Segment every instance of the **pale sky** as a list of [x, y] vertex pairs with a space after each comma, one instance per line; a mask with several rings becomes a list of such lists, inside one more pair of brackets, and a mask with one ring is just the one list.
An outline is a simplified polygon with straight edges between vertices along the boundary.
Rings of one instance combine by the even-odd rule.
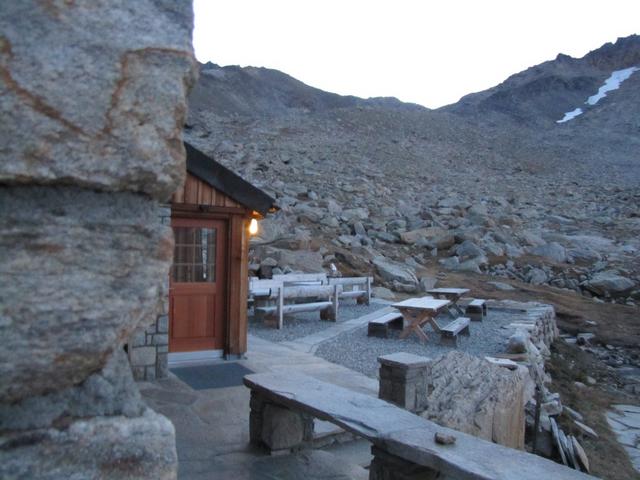
[[608, 0], [599, 2], [588, 0], [467, 0], [321, 0], [195, 0], [194, 44], [196, 56], [200, 62], [211, 61], [220, 65], [258, 66], [278, 69], [312, 86], [336, 93], [363, 97], [390, 96], [434, 108], [456, 102], [461, 96], [494, 86], [512, 74], [555, 57], [559, 53], [580, 57], [603, 44], [640, 31], [640, 0]]

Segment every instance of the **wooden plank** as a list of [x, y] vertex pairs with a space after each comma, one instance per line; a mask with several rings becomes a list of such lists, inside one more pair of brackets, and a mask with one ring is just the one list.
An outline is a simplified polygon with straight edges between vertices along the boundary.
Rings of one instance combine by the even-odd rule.
[[[302, 411], [322, 420], [328, 421], [356, 435], [366, 438], [380, 449], [413, 463], [431, 468], [453, 478], [476, 480], [538, 480], [551, 477], [555, 480], [583, 480], [595, 478], [538, 456], [506, 447], [460, 432], [441, 426], [377, 398], [317, 380], [307, 376], [289, 372], [285, 375], [267, 373], [244, 376], [244, 384], [272, 401], [297, 411]], [[441, 445], [435, 442], [436, 432], [454, 436], [457, 441], [451, 445]]]
[[366, 285], [368, 279], [371, 279], [371, 277], [328, 277], [328, 284], [340, 284], [345, 286], [348, 285]]
[[285, 285], [284, 290], [284, 299], [315, 297], [318, 298], [328, 298], [332, 296], [334, 292], [334, 286], [324, 285], [310, 285], [288, 286]]
[[240, 345], [243, 341], [243, 336], [247, 334], [241, 331], [242, 315], [246, 316], [247, 303], [247, 297], [246, 290], [242, 287], [246, 284], [247, 272], [242, 270], [242, 223], [237, 221], [237, 216], [231, 216], [229, 219], [229, 243], [227, 261], [229, 268], [227, 291], [228, 305], [227, 313], [228, 317], [227, 336], [228, 340], [227, 353], [235, 355], [243, 353]]
[[392, 304], [393, 307], [400, 308], [411, 308], [429, 310], [433, 311], [437, 311], [450, 304], [451, 302], [447, 300], [433, 299], [435, 298], [428, 296], [418, 298], [412, 298], [396, 303]]
[[273, 276], [273, 280], [277, 280], [281, 281], [286, 284], [289, 283], [314, 282], [321, 282], [321, 284], [328, 284], [327, 278], [326, 274], [322, 273], [308, 273], [306, 274], [279, 274]]
[[438, 294], [447, 295], [447, 294], [460, 296], [464, 294], [469, 292], [471, 290], [464, 288], [435, 288], [427, 291], [427, 293], [438, 295]]
[[465, 317], [460, 317], [445, 326], [440, 328], [440, 333], [454, 336], [456, 335], [466, 328], [468, 328], [470, 323], [470, 319]]
[[198, 200], [197, 193], [197, 179], [192, 176], [187, 176], [185, 184], [185, 189], [184, 202], [190, 204], [197, 204]]
[[[298, 304], [286, 304], [282, 306], [282, 310], [284, 314], [297, 313], [302, 312], [313, 311], [317, 311], [325, 309], [332, 306], [332, 301], [325, 301], [323, 302], [317, 302]], [[266, 314], [273, 314], [277, 312], [278, 308], [277, 306], [260, 306], [255, 309]]]

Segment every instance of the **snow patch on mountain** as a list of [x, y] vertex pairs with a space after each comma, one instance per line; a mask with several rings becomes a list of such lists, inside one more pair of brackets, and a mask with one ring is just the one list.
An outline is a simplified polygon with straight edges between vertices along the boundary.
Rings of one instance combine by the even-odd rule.
[[574, 118], [583, 113], [583, 110], [580, 108], [576, 108], [575, 110], [568, 112], [565, 113], [563, 118], [560, 120], [556, 121], [556, 123], [564, 123]]
[[[602, 98], [606, 97], [608, 92], [618, 89], [623, 82], [629, 78], [632, 74], [640, 69], [640, 67], [633, 66], [625, 69], [613, 71], [611, 75], [599, 89], [597, 93], [589, 97], [585, 103], [586, 104], [592, 106], [596, 105]], [[585, 112], [580, 108], [576, 108], [575, 110], [565, 113], [563, 118], [561, 120], [557, 120], [556, 123], [564, 123], [569, 121]]]
[[618, 89], [622, 83], [626, 80], [636, 71], [640, 70], [640, 68], [634, 66], [626, 69], [619, 70], [612, 72], [611, 76], [606, 80], [603, 86], [601, 86], [597, 94], [589, 97], [585, 103], [589, 105], [595, 105], [600, 100], [606, 96], [607, 92]]

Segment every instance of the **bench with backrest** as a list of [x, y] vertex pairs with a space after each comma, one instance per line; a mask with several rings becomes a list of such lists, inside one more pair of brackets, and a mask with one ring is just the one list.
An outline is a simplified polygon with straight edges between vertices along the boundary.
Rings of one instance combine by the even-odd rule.
[[[370, 469], [370, 480], [398, 480], [408, 478], [435, 478], [481, 480], [539, 480], [543, 478], [558, 480], [583, 480], [595, 478], [538, 456], [492, 443], [474, 436], [443, 427], [383, 400], [295, 373], [279, 374], [263, 373], [245, 376], [244, 383], [251, 390], [250, 413], [250, 442], [267, 447], [273, 453], [284, 452], [310, 446], [313, 435], [313, 417], [328, 421], [357, 436], [365, 438], [373, 444], [372, 451], [374, 456]], [[441, 444], [435, 440], [436, 434], [455, 437], [455, 444]]]
[[327, 274], [319, 272], [321, 273], [301, 273], [279, 274], [273, 275], [273, 280], [281, 281], [285, 286], [296, 285], [327, 285], [328, 283]]
[[472, 299], [467, 305], [465, 310], [465, 314], [469, 316], [472, 321], [482, 321], [487, 315], [487, 302], [483, 299]]
[[254, 300], [254, 310], [257, 316], [263, 316], [274, 321], [278, 329], [283, 328], [284, 314], [312, 311], [319, 311], [322, 319], [336, 321], [338, 313], [338, 301], [341, 285], [286, 285], [279, 280], [252, 280], [250, 284], [250, 293]]
[[343, 289], [340, 298], [355, 298], [358, 304], [364, 304], [369, 305], [371, 297], [371, 286], [373, 279], [372, 277], [329, 277], [327, 282], [331, 285], [335, 284], [342, 285]]

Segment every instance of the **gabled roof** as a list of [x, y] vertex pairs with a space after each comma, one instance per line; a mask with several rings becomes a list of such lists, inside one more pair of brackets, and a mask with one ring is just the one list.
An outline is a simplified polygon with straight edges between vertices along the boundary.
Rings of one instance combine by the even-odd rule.
[[274, 199], [265, 192], [243, 179], [238, 175], [216, 161], [212, 158], [188, 143], [184, 142], [187, 155], [187, 171], [244, 206], [253, 210], [264, 216], [268, 213], [278, 210]]

